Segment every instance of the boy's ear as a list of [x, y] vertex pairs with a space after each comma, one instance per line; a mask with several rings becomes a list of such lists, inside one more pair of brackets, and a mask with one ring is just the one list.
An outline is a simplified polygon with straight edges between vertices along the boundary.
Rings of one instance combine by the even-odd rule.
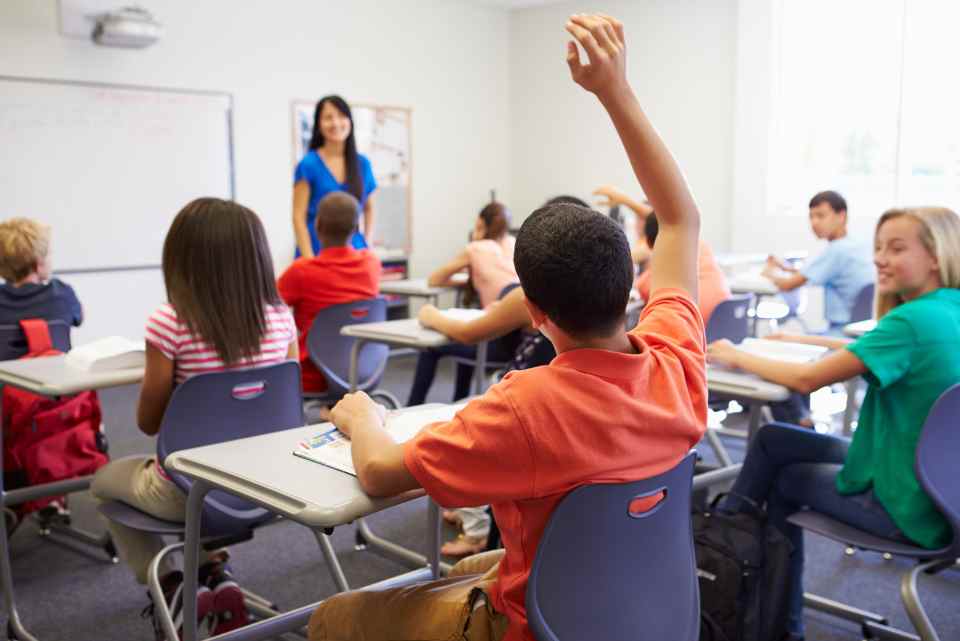
[[539, 331], [547, 320], [547, 315], [526, 297], [524, 297], [524, 304], [526, 307], [529, 315], [531, 319], [533, 328]]

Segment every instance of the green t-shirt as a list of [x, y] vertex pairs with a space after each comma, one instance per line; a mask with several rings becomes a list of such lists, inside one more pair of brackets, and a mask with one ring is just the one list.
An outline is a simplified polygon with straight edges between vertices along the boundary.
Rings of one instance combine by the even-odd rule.
[[916, 447], [924, 423], [934, 402], [947, 388], [960, 381], [960, 289], [941, 288], [894, 308], [878, 322], [876, 329], [846, 347], [863, 362], [868, 371], [864, 376], [869, 385], [860, 413], [859, 421], [842, 470], [837, 478], [837, 490], [843, 494], [861, 493], [872, 487], [877, 498], [903, 533], [918, 544], [928, 548], [937, 548], [948, 544], [951, 539], [951, 528], [920, 486], [915, 474]]

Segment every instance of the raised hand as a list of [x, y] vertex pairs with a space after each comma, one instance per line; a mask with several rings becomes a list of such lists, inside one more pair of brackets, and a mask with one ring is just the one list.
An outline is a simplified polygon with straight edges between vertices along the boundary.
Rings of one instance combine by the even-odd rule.
[[577, 45], [572, 41], [567, 43], [567, 61], [573, 80], [582, 87], [600, 98], [628, 87], [626, 79], [626, 50], [623, 25], [617, 19], [601, 14], [574, 14], [566, 24], [566, 29], [586, 52], [587, 60], [586, 65], [581, 62]]

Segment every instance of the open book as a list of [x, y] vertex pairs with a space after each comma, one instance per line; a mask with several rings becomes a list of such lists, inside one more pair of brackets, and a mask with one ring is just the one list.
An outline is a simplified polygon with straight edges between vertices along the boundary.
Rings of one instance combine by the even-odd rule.
[[[330, 423], [317, 426], [322, 430], [308, 439], [300, 441], [292, 452], [295, 455], [356, 476], [356, 472], [352, 460], [352, 449], [350, 440]], [[453, 405], [434, 405], [387, 413], [386, 430], [393, 440], [398, 443], [403, 443], [415, 436], [425, 425], [440, 421], [449, 421], [466, 403]]]
[[145, 344], [143, 340], [137, 341], [117, 336], [105, 338], [71, 349], [66, 356], [67, 362], [75, 367], [88, 371], [104, 371], [135, 368], [142, 368], [145, 364]]

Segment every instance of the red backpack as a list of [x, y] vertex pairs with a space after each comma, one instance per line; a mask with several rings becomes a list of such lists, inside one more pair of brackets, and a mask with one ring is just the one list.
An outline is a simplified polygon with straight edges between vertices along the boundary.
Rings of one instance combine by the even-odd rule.
[[[68, 397], [51, 399], [5, 385], [3, 389], [2, 400], [4, 485], [7, 490], [68, 479], [91, 474], [108, 462], [101, 434], [101, 409], [95, 392], [87, 391]], [[35, 319], [20, 321], [28, 346], [28, 353], [21, 358], [43, 357], [62, 353], [53, 348], [46, 321]], [[21, 516], [40, 509], [59, 497], [49, 497], [28, 502], [14, 507]]]

